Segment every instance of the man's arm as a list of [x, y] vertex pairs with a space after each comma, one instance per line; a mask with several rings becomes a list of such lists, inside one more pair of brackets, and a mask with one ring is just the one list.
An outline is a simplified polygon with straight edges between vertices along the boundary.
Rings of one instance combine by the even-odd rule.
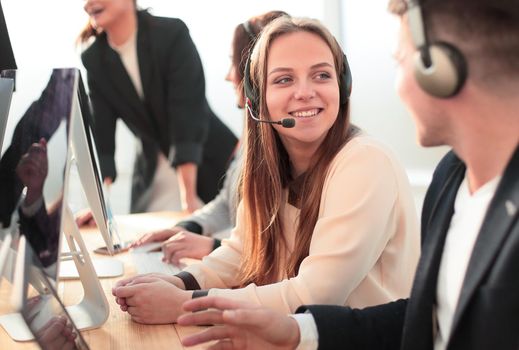
[[[231, 348], [264, 349], [296, 349], [300, 343], [302, 336], [298, 323], [291, 317], [268, 308], [240, 301], [216, 297], [205, 297], [187, 301], [183, 306], [185, 311], [192, 312], [179, 317], [178, 323], [185, 326], [196, 325], [218, 324], [220, 327], [212, 327], [182, 340], [184, 345], [191, 346], [210, 341], [218, 341], [228, 344], [232, 344]], [[320, 305], [299, 307], [298, 312], [310, 312], [317, 324], [319, 345], [320, 350], [345, 348], [350, 349], [399, 349], [407, 300], [400, 300], [393, 302], [360, 310], [342, 306]]]
[[309, 311], [312, 315], [316, 324], [319, 336], [318, 341], [320, 350], [343, 348], [360, 349], [399, 349], [403, 327], [405, 312], [407, 304], [407, 299], [401, 299], [397, 301], [372, 307], [361, 309], [353, 309], [348, 307], [329, 305], [320, 305], [302, 306], [296, 311], [299, 313]]

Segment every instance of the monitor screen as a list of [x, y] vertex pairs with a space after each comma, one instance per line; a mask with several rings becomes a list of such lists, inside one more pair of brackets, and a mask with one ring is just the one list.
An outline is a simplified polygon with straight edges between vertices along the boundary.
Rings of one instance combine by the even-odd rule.
[[2, 7], [0, 2], [0, 72], [7, 69], [16, 69], [17, 67], [14, 56], [7, 28], [7, 26]]
[[4, 78], [0, 78], [0, 156], [1, 154], [5, 130], [7, 123], [7, 119], [9, 112], [10, 107], [11, 99], [13, 92], [14, 83], [12, 79]]
[[9, 265], [8, 262], [10, 247], [12, 240], [12, 236], [9, 234], [4, 234], [0, 239], [0, 286], [3, 279], [2, 277], [4, 274], [4, 270], [7, 265]]
[[[22, 117], [17, 123], [12, 136], [10, 145], [7, 146], [0, 160], [0, 227], [17, 235], [24, 235], [50, 278], [56, 281], [60, 245], [62, 212], [68, 144], [68, 130], [75, 79], [75, 69], [54, 69], [46, 86], [38, 99], [31, 103]], [[23, 94], [23, 90], [16, 93]]]
[[101, 204], [105, 221], [108, 220], [107, 199], [104, 194], [102, 182], [98, 155], [93, 135], [93, 118], [91, 112], [89, 99], [84, 86], [81, 75], [78, 70], [78, 86], [77, 90], [80, 110], [83, 124], [86, 135], [86, 139], [88, 147], [88, 151], [92, 162], [94, 173], [96, 187], [101, 197]]
[[15, 60], [14, 54], [12, 48], [10, 38], [8, 33], [7, 26], [2, 7], [0, 2], [0, 76], [8, 76], [14, 78], [13, 72], [17, 67]]
[[[79, 108], [72, 112], [73, 126], [71, 135], [75, 158], [78, 164], [82, 184], [87, 196], [90, 208], [100, 231], [110, 252], [112, 252], [121, 245], [121, 241], [115, 220], [112, 213], [108, 197], [104, 192], [98, 154], [93, 133], [93, 120], [88, 96], [82, 80], [79, 70], [78, 75], [77, 91]], [[76, 118], [80, 118], [79, 125], [75, 125]]]

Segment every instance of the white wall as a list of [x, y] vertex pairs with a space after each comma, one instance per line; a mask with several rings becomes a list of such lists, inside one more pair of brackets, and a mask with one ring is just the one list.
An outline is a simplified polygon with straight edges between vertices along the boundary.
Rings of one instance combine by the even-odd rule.
[[417, 145], [415, 135], [415, 128], [411, 119], [397, 95], [394, 84], [396, 73], [396, 64], [392, 56], [393, 51], [396, 47], [398, 31], [398, 17], [388, 14], [387, 7], [387, 0], [381, 0], [359, 1], [352, 0], [344, 2], [341, 9], [342, 19], [343, 46], [347, 54], [353, 77], [352, 102], [352, 118], [355, 123], [377, 138], [390, 145], [404, 163], [414, 189], [417, 208], [420, 209], [423, 196], [435, 166], [448, 149], [444, 147], [426, 149]]
[[[154, 14], [166, 16], [179, 17], [186, 22], [201, 56], [205, 71], [207, 96], [212, 107], [220, 118], [237, 134], [241, 134], [243, 114], [235, 106], [234, 92], [230, 84], [224, 81], [230, 62], [229, 57], [232, 35], [235, 26], [254, 15], [271, 10], [284, 10], [295, 16], [306, 16], [323, 20], [344, 45], [353, 73], [352, 115], [355, 123], [393, 147], [413, 174], [429, 173], [444, 150], [425, 150], [416, 146], [414, 139], [414, 127], [394, 92], [393, 84], [395, 68], [391, 55], [395, 27], [386, 11], [386, 0], [359, 1], [355, 0], [195, 0], [185, 1], [139, 0], [140, 7], [151, 7]], [[49, 77], [52, 67], [82, 66], [74, 44], [76, 36], [87, 20], [82, 8], [83, 0], [1, 0], [18, 66], [17, 91], [14, 96], [10, 115], [16, 117], [9, 120], [5, 143], [9, 141], [17, 118], [21, 117], [28, 105], [39, 96]], [[117, 163], [120, 177], [111, 193], [115, 213], [127, 212], [131, 166], [133, 160], [133, 142], [131, 134], [119, 127], [117, 138]]]

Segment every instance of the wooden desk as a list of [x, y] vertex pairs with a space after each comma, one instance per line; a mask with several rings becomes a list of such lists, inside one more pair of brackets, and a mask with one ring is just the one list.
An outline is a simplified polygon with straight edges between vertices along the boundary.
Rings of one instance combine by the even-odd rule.
[[[102, 287], [106, 294], [110, 307], [110, 314], [106, 323], [100, 328], [81, 332], [84, 338], [92, 350], [101, 349], [144, 349], [148, 350], [157, 349], [184, 349], [179, 340], [202, 329], [198, 327], [184, 327], [176, 325], [144, 325], [133, 322], [128, 314], [121, 311], [111, 293], [111, 289], [121, 277], [100, 279]], [[138, 235], [139, 229], [150, 230], [171, 226], [182, 217], [182, 213], [164, 212], [117, 216], [116, 218], [121, 232], [127, 232], [125, 239], [133, 239], [132, 235]], [[58, 293], [66, 305], [73, 305], [80, 301], [83, 292], [81, 284], [78, 280], [69, 280], [58, 283]], [[0, 349], [37, 349], [37, 345], [31, 342], [27, 343], [14, 342], [5, 332], [2, 327], [0, 331]], [[88, 250], [92, 252], [96, 247], [103, 246], [104, 242], [97, 229], [82, 229], [82, 235]], [[10, 284], [4, 280], [0, 288], [0, 314], [4, 314], [10, 311], [9, 301], [11, 290]], [[124, 262], [125, 269], [124, 277], [135, 275], [135, 270], [132, 264], [128, 253], [123, 253], [114, 257]], [[91, 253], [92, 259], [102, 259], [107, 257]], [[202, 349], [202, 347], [192, 347], [188, 349]]]

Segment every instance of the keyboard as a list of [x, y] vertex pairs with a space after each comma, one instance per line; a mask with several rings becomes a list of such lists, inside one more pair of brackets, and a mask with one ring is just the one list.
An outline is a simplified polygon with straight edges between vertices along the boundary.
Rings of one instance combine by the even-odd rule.
[[135, 267], [138, 274], [155, 273], [160, 273], [172, 275], [180, 272], [182, 270], [177, 266], [166, 263], [162, 261], [163, 254], [162, 251], [156, 252], [138, 252], [130, 250], [130, 258]]

